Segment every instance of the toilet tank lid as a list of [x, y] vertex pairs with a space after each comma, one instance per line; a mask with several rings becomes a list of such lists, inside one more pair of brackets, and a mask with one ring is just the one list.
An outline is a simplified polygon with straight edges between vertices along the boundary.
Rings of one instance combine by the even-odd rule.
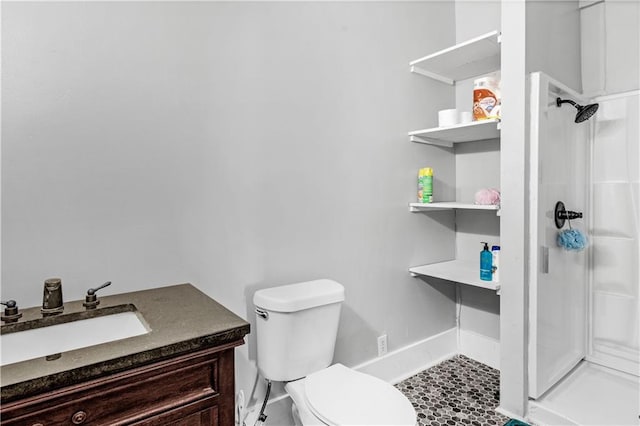
[[310, 281], [276, 287], [259, 290], [255, 292], [253, 300], [255, 306], [265, 310], [279, 312], [293, 312], [338, 302], [344, 301], [344, 287], [335, 281], [328, 279], [320, 279], [318, 280]]

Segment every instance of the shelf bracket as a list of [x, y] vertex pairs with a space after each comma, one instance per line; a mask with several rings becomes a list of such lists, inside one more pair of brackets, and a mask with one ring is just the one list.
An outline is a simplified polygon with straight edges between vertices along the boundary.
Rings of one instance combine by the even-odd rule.
[[422, 138], [418, 136], [410, 136], [409, 139], [412, 142], [422, 143], [427, 144], [451, 148], [453, 147], [453, 143], [452, 142], [444, 141], [429, 139]]
[[439, 81], [450, 85], [455, 85], [455, 80], [442, 76], [438, 74], [427, 71], [422, 68], [415, 66], [411, 66], [410, 69], [411, 72], [425, 76]]

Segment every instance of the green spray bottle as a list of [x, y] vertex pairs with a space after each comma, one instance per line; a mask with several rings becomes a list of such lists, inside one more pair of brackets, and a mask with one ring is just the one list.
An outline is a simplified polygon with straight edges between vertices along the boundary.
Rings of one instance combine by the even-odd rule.
[[426, 168], [424, 168], [423, 183], [422, 199], [422, 203], [433, 203], [433, 170], [430, 166]]

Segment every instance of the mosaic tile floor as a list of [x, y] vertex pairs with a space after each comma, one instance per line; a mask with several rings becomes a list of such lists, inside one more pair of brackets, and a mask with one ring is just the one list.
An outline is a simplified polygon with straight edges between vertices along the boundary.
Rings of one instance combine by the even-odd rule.
[[510, 419], [493, 411], [499, 402], [499, 371], [466, 357], [462, 355], [458, 355], [397, 384], [396, 387], [406, 395], [412, 403], [418, 415], [418, 425], [423, 426], [447, 426], [470, 425], [474, 426], [503, 425]]

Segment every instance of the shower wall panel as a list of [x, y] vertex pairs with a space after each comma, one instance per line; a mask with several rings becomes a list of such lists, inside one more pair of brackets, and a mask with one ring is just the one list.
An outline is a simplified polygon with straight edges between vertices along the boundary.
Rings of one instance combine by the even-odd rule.
[[640, 196], [639, 163], [640, 91], [599, 98], [600, 107], [595, 120], [592, 150], [591, 184], [592, 202], [591, 236], [592, 246], [589, 272], [591, 284], [589, 358], [593, 361], [637, 375], [639, 374], [639, 293], [640, 279], [638, 261], [640, 254], [639, 248]]

